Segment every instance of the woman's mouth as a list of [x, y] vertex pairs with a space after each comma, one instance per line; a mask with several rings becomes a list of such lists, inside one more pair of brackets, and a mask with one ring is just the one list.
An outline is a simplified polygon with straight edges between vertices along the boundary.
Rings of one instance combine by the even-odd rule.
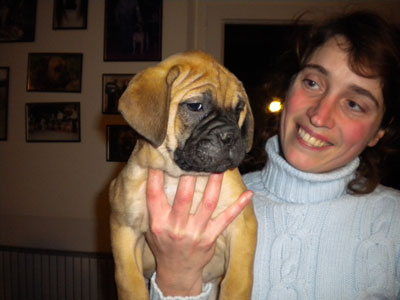
[[308, 145], [312, 147], [316, 147], [320, 148], [322, 147], [329, 146], [330, 144], [326, 142], [312, 136], [301, 127], [299, 126], [298, 130], [298, 134], [302, 141], [303, 141]]

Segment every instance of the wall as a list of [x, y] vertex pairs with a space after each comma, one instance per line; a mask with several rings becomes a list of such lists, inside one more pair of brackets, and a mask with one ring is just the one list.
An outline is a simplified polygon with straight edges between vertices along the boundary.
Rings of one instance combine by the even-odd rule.
[[[105, 251], [109, 250], [107, 185], [122, 167], [122, 163], [106, 162], [106, 124], [123, 124], [121, 117], [102, 114], [102, 73], [135, 73], [156, 62], [103, 62], [104, 0], [89, 0], [87, 30], [52, 30], [53, 0], [38, 0], [37, 7], [35, 42], [29, 43], [0, 43], [0, 66], [10, 66], [10, 76], [8, 122], [8, 141], [0, 141], [0, 244], [7, 245], [84, 251]], [[81, 143], [25, 143], [25, 102], [62, 102], [77, 101], [81, 103]], [[83, 52], [82, 93], [56, 93], [26, 92], [28, 53], [31, 52]], [[163, 34], [162, 53], [164, 57], [176, 52], [188, 49], [187, 39], [188, 33], [187, 2], [165, 0], [163, 10]]]
[[[38, 0], [35, 43], [0, 43], [0, 66], [10, 66], [10, 79], [8, 121], [8, 141], [0, 141], [0, 244], [5, 245], [82, 251], [109, 251], [107, 187], [110, 181], [122, 167], [122, 163], [107, 162], [105, 129], [107, 124], [123, 124], [121, 117], [102, 114], [102, 73], [135, 73], [156, 62], [103, 62], [104, 0], [89, 0], [87, 30], [52, 30], [53, 0]], [[202, 48], [214, 54], [217, 58], [222, 60], [222, 24], [224, 20], [287, 22], [301, 9], [323, 7], [325, 11], [337, 6], [337, 2], [321, 1], [304, 2], [296, 1], [192, 1], [164, 0], [163, 11], [163, 36], [162, 53], [164, 58], [173, 53], [192, 48]], [[78, 100], [81, 104], [81, 143], [25, 143], [25, 102], [58, 102]], [[26, 91], [27, 61], [29, 52], [83, 52], [82, 93], [42, 93]], [[387, 2], [390, 8], [385, 10], [393, 17], [400, 1], [364, 1], [362, 5], [384, 7]], [[339, 1], [341, 6], [349, 1]]]
[[204, 1], [200, 0], [195, 2], [196, 4], [194, 8], [196, 12], [194, 20], [194, 27], [195, 39], [193, 42], [195, 46], [205, 50], [210, 53], [219, 60], [223, 62], [224, 23], [283, 24], [290, 24], [293, 20], [301, 15], [301, 20], [311, 22], [330, 15], [357, 9], [368, 9], [378, 12], [388, 20], [395, 23], [400, 24], [400, 1], [398, 0], [314, 0], [310, 1], [304, 0], [271, 0], [267, 1], [247, 0], [226, 0]]

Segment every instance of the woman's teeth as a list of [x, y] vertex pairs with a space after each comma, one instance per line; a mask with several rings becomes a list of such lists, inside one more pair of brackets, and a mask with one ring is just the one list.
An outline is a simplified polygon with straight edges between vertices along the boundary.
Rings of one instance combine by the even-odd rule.
[[321, 147], [328, 146], [329, 144], [321, 140], [317, 139], [309, 134], [303, 129], [300, 127], [299, 126], [298, 133], [299, 135], [302, 139], [304, 141], [308, 144], [314, 147]]

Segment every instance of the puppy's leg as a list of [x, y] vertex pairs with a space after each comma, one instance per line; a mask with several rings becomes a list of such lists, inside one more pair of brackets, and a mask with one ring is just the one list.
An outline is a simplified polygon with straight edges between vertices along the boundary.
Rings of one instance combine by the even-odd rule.
[[145, 240], [143, 235], [136, 232], [129, 226], [122, 225], [111, 215], [111, 236], [113, 252], [115, 264], [115, 276], [117, 287], [119, 300], [146, 300], [150, 298], [143, 274], [143, 252]]
[[227, 271], [222, 282], [219, 300], [250, 300], [253, 281], [253, 266], [257, 235], [257, 222], [254, 213], [252, 203], [250, 203], [243, 212], [230, 226], [233, 226], [227, 230], [229, 230], [229, 251], [228, 255], [229, 259]]

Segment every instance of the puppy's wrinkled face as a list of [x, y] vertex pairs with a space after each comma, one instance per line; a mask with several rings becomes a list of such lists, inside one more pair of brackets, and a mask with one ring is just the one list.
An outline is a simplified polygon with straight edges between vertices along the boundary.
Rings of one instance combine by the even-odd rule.
[[209, 55], [200, 51], [189, 51], [184, 53], [171, 56], [157, 65], [143, 70], [132, 79], [124, 93], [119, 100], [119, 109], [127, 122], [153, 147], [153, 155], [151, 159], [140, 159], [143, 166], [166, 170], [175, 176], [179, 176], [185, 173], [219, 173], [238, 166], [247, 151], [251, 149], [253, 138], [254, 122], [247, 94], [241, 82], [228, 70]]
[[180, 121], [180, 138], [177, 147], [174, 152], [174, 161], [182, 170], [187, 171], [214, 173], [219, 173], [238, 166], [245, 156], [247, 145], [246, 137], [247, 131], [246, 124], [243, 124], [242, 128], [239, 127], [241, 116], [244, 112], [246, 104], [244, 100], [239, 95], [235, 95], [236, 99], [230, 101], [231, 107], [220, 107], [215, 104], [218, 103], [214, 97], [211, 90], [207, 90], [198, 95], [184, 99], [178, 106], [176, 120]]

